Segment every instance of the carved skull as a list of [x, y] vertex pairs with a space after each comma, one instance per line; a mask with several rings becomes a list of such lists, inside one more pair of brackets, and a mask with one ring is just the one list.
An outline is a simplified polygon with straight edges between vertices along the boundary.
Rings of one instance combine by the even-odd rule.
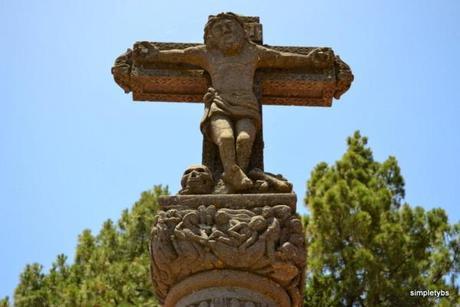
[[182, 188], [179, 194], [209, 194], [213, 192], [214, 184], [214, 180], [212, 175], [210, 171], [207, 166], [201, 165], [192, 165], [185, 171], [182, 177], [181, 184]]

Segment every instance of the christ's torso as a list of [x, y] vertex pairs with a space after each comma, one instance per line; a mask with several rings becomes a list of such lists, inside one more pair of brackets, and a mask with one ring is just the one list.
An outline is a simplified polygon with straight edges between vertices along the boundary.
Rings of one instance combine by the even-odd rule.
[[213, 87], [219, 92], [224, 93], [244, 93], [253, 92], [254, 75], [257, 65], [257, 51], [249, 45], [245, 45], [241, 51], [241, 52], [235, 55], [226, 56], [218, 51], [211, 51], [207, 52], [207, 64], [205, 68], [210, 75]]

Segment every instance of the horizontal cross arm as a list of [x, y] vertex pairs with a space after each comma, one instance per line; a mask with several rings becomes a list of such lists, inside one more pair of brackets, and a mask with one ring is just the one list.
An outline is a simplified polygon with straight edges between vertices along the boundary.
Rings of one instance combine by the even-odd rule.
[[[206, 71], [199, 67], [187, 64], [152, 63], [143, 65], [137, 65], [133, 63], [132, 49], [128, 49], [126, 53], [118, 57], [112, 69], [112, 73], [117, 84], [124, 89], [126, 93], [132, 92], [134, 101], [196, 102], [201, 102], [203, 96], [211, 85], [210, 78]], [[271, 105], [327, 106], [331, 106], [333, 98], [338, 99], [350, 87], [353, 77], [350, 68], [339, 57], [335, 56], [333, 68], [319, 71], [310, 71], [299, 69], [280, 69], [266, 68], [257, 70], [255, 76], [256, 91], [262, 104]], [[314, 48], [307, 47], [265, 46], [278, 51], [302, 54], [307, 54]], [[179, 49], [185, 49], [200, 44], [169, 43], [154, 43], [160, 50]]]

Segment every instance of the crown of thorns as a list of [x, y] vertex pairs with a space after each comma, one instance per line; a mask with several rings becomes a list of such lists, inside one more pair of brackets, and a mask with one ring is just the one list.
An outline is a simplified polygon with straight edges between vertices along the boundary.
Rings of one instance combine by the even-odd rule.
[[240, 25], [244, 32], [245, 34], [244, 28], [244, 24], [240, 17], [239, 16], [235, 14], [230, 12], [225, 12], [227, 13], [219, 13], [218, 15], [210, 16], [207, 23], [206, 24], [204, 30], [204, 39], [205, 45], [211, 36], [210, 31], [215, 23], [221, 20], [225, 19], [229, 19], [234, 21], [239, 25]]

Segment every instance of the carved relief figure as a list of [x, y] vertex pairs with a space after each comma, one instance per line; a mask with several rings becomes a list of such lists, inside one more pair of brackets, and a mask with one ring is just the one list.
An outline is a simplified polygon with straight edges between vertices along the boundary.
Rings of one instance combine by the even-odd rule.
[[234, 243], [228, 236], [229, 231], [232, 225], [231, 224], [231, 216], [227, 213], [221, 210], [218, 210], [215, 215], [214, 220], [215, 223], [212, 228], [212, 232], [209, 238], [211, 241], [211, 245], [216, 240], [226, 244], [234, 246]]
[[[299, 290], [303, 279], [302, 274], [305, 263], [305, 243], [301, 220], [294, 214], [289, 206], [283, 205], [257, 207], [250, 209], [233, 209], [225, 208], [217, 209], [214, 205], [206, 206], [202, 205], [194, 209], [160, 211], [154, 223], [151, 247], [153, 258], [152, 269], [157, 273], [155, 281], [157, 293], [163, 298], [169, 287], [185, 276], [198, 272], [226, 267], [239, 268], [272, 278], [288, 291], [293, 301], [299, 301], [300, 295]], [[231, 304], [229, 299], [226, 304]]]
[[239, 248], [240, 250], [244, 250], [250, 247], [259, 239], [259, 235], [263, 230], [267, 228], [267, 222], [264, 217], [260, 216], [254, 216], [249, 223], [246, 231], [245, 233], [248, 238], [247, 239]]
[[176, 227], [174, 231], [175, 234], [178, 238], [186, 240], [194, 241], [201, 244], [206, 244], [208, 238], [205, 230], [199, 227], [199, 223], [200, 221], [198, 213], [195, 211], [189, 213], [185, 215], [182, 221]]
[[205, 110], [201, 125], [202, 133], [218, 147], [224, 172], [222, 177], [225, 183], [232, 187], [234, 191], [244, 191], [250, 189], [253, 185], [253, 181], [246, 175], [249, 171], [248, 167], [255, 138], [261, 127], [261, 119], [259, 109], [259, 104], [253, 90], [255, 70], [260, 67], [273, 68], [298, 68], [325, 69], [331, 67], [334, 63], [334, 56], [329, 50], [322, 48], [316, 48], [306, 55], [276, 51], [251, 42], [246, 35], [243, 24], [236, 14], [229, 13], [222, 13], [209, 19], [205, 27], [204, 40], [205, 44], [184, 49], [160, 50], [154, 45], [148, 42], [141, 42], [134, 44], [133, 59], [137, 66], [146, 63], [184, 63], [199, 66], [208, 72], [211, 78], [212, 86], [204, 96]]

